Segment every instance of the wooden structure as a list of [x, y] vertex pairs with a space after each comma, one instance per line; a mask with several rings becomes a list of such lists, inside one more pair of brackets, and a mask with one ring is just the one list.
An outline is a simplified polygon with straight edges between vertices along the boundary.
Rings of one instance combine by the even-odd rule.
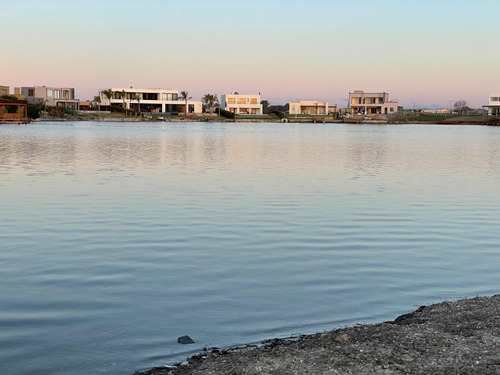
[[27, 104], [17, 103], [0, 103], [0, 124], [26, 124], [30, 122], [30, 121], [27, 115]]

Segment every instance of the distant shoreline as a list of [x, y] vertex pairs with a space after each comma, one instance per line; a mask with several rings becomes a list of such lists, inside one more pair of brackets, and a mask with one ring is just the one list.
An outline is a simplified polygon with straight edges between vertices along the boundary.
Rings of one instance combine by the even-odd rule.
[[133, 375], [170, 375], [291, 374], [423, 374], [467, 374], [498, 375], [500, 371], [500, 355], [496, 350], [500, 336], [500, 294], [490, 297], [479, 297], [419, 307], [416, 311], [400, 316], [393, 321], [370, 325], [358, 325], [326, 332], [303, 336], [298, 339], [280, 339], [268, 340], [260, 347], [253, 345], [220, 351], [216, 350], [192, 356], [184, 362], [165, 367], [158, 367]]
[[235, 119], [231, 119], [215, 116], [168, 116], [159, 120], [155, 118], [123, 117], [106, 116], [93, 118], [73, 116], [64, 118], [48, 117], [33, 120], [32, 123], [47, 122], [86, 122], [90, 121], [99, 122], [133, 122], [166, 123], [171, 122], [208, 123], [212, 122], [219, 123], [274, 123], [315, 124], [336, 124], [359, 125], [462, 125], [500, 126], [500, 122], [494, 119], [476, 118], [454, 118], [442, 120], [427, 120], [421, 121], [413, 119], [404, 120], [366, 119], [356, 119], [350, 118], [336, 119], [313, 117], [300, 117], [298, 118], [290, 117], [282, 119], [272, 116], [266, 118], [244, 117], [239, 117]]

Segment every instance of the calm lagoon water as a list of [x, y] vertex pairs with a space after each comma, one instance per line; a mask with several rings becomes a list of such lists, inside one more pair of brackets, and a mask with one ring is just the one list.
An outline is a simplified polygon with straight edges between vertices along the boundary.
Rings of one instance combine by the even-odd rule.
[[[223, 347], [256, 342], [268, 338], [388, 320], [424, 304], [463, 297], [497, 294], [500, 286], [500, 128], [469, 126], [386, 126], [183, 123], [46, 123], [0, 127], [0, 374], [129, 375], [135, 371], [182, 360], [207, 345]], [[188, 334], [197, 344], [184, 346], [177, 343], [177, 337]]]

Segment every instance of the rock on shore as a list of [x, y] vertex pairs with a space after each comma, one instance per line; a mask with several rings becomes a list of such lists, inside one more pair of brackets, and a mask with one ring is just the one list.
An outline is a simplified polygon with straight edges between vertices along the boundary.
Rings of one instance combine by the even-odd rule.
[[398, 374], [447, 375], [465, 374], [476, 375], [500, 375], [500, 294], [492, 297], [481, 297], [437, 304], [420, 308], [414, 312], [400, 316], [394, 321], [371, 325], [360, 325], [328, 332], [304, 336], [296, 341], [276, 339], [261, 347], [250, 346], [197, 355], [172, 368], [156, 368], [136, 375], [246, 375], [267, 374], [278, 375], [331, 374], [354, 375], [381, 374], [394, 375]]

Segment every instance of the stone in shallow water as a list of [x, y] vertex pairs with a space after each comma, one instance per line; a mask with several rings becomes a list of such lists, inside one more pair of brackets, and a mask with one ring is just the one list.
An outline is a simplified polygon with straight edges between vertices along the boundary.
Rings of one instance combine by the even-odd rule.
[[191, 344], [195, 343], [194, 339], [193, 341], [189, 336], [182, 336], [177, 339], [178, 343], [183, 344]]

